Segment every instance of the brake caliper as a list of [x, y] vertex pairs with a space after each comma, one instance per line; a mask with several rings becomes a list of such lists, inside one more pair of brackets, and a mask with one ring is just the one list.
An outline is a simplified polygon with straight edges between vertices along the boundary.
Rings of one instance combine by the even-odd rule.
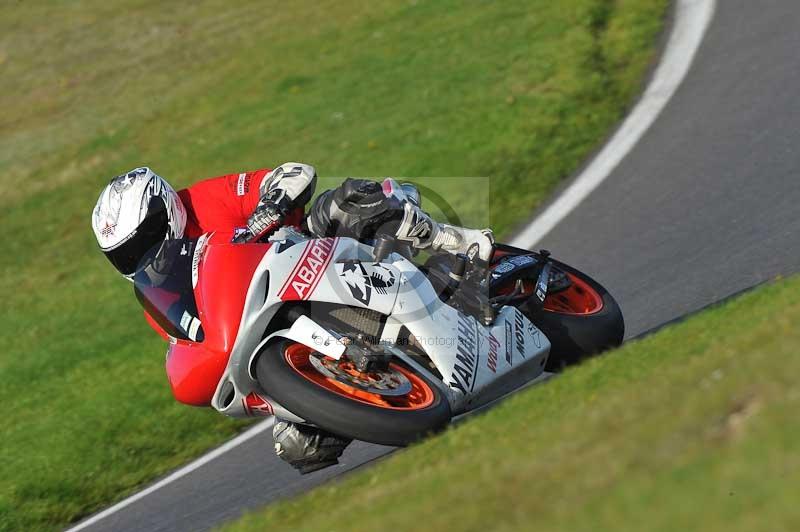
[[392, 355], [378, 345], [369, 344], [363, 340], [363, 335], [359, 334], [354, 340], [349, 337], [342, 339], [346, 346], [344, 357], [353, 363], [356, 370], [362, 373], [373, 372], [379, 372], [388, 370]]

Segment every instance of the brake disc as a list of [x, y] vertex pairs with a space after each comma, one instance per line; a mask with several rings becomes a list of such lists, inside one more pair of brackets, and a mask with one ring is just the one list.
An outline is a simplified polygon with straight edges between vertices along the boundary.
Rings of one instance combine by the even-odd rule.
[[309, 358], [310, 363], [318, 372], [327, 377], [363, 391], [384, 396], [400, 396], [408, 394], [412, 389], [411, 383], [405, 375], [392, 369], [359, 373], [352, 370], [348, 371], [344, 364], [352, 364], [348, 362], [338, 361], [314, 352]]

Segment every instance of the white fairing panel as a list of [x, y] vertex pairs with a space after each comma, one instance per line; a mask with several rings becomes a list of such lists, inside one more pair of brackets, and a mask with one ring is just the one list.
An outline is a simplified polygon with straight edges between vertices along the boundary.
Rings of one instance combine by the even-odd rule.
[[300, 316], [288, 331], [282, 332], [281, 336], [313, 348], [318, 352], [326, 356], [339, 360], [345, 350], [345, 345], [340, 341], [340, 337], [332, 335], [329, 331], [306, 316]]
[[386, 314], [391, 313], [399, 288], [399, 272], [389, 264], [376, 264], [371, 261], [372, 248], [349, 238], [326, 238], [297, 243], [279, 252], [270, 251], [270, 266], [274, 279], [270, 284], [267, 304], [277, 304], [287, 301], [318, 301], [367, 308]]
[[549, 340], [523, 314], [513, 307], [503, 308], [490, 328], [482, 325], [474, 318], [464, 314], [441, 302], [427, 279], [411, 262], [402, 258], [393, 264], [401, 271], [400, 290], [395, 307], [387, 322], [383, 340], [391, 341], [385, 332], [396, 329], [388, 327], [388, 321], [405, 326], [426, 351], [442, 375], [447, 385], [455, 392], [456, 406], [465, 404], [502, 376], [521, 364], [538, 366], [540, 374], [545, 364], [550, 347]]

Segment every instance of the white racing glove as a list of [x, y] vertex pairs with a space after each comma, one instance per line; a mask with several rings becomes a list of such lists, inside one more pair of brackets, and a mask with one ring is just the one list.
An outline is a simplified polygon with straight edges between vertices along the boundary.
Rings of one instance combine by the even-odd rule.
[[316, 182], [316, 171], [313, 166], [302, 163], [287, 162], [274, 169], [265, 177], [260, 186], [261, 200], [247, 222], [248, 230], [252, 236], [252, 241], [269, 236], [283, 224], [285, 218], [294, 206], [302, 206], [306, 204], [313, 194]]
[[249, 218], [247, 223], [248, 229], [254, 238], [262, 238], [268, 236], [282, 225], [285, 218], [291, 208], [291, 203], [286, 196], [284, 192], [280, 190], [276, 190], [270, 197], [263, 197]]

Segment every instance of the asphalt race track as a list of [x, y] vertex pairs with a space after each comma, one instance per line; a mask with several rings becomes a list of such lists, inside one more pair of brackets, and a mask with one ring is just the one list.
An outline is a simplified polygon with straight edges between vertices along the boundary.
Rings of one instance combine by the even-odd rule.
[[626, 320], [627, 337], [631, 337], [759, 283], [800, 270], [800, 106], [796, 101], [800, 83], [800, 3], [795, 0], [724, 0], [717, 3], [717, 11], [690, 73], [659, 119], [607, 181], [540, 243], [566, 262], [598, 277], [620, 303]]
[[[659, 118], [614, 173], [540, 242], [557, 257], [591, 274], [603, 283], [620, 302], [627, 324], [627, 337], [635, 336], [759, 283], [800, 270], [800, 106], [797, 101], [800, 84], [800, 3], [795, 0], [722, 0], [690, 72]], [[143, 498], [95, 522], [83, 530], [203, 531], [270, 501], [295, 494], [384, 455], [391, 449], [362, 443], [352, 445], [340, 465], [302, 478], [272, 454], [269, 430]]]

